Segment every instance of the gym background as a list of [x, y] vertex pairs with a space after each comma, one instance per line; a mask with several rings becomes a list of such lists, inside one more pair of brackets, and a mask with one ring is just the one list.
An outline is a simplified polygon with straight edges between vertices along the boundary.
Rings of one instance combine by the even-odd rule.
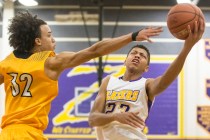
[[[1, 0], [0, 37], [0, 48], [1, 46], [0, 56], [1, 60], [12, 51], [8, 43], [7, 27], [10, 19], [19, 11], [28, 10], [32, 13], [37, 15], [48, 23], [52, 30], [56, 41], [56, 53], [64, 51], [78, 51], [90, 46], [99, 40], [118, 36], [139, 30], [149, 26], [162, 26], [164, 31], [160, 36], [152, 38], [155, 43], [139, 42], [135, 42], [131, 43], [122, 49], [109, 55], [92, 60], [72, 69], [68, 69], [63, 72], [59, 80], [59, 95], [52, 104], [52, 108], [49, 116], [50, 120], [49, 125], [45, 132], [46, 136], [51, 140], [92, 140], [96, 139], [94, 128], [89, 127], [87, 121], [88, 114], [96, 96], [102, 78], [109, 74], [121, 75], [124, 70], [123, 63], [129, 49], [136, 44], [142, 44], [148, 47], [152, 55], [149, 72], [144, 75], [146, 77], [155, 77], [162, 74], [180, 51], [183, 45], [183, 41], [175, 38], [171, 35], [167, 28], [166, 22], [168, 10], [174, 5], [177, 4], [176, 0], [80, 0], [37, 0], [39, 5], [31, 7], [23, 6], [17, 1]], [[188, 57], [183, 70], [178, 77], [167, 90], [157, 97], [149, 115], [144, 132], [148, 135], [149, 140], [163, 140], [190, 139], [195, 140], [210, 139], [210, 48], [210, 0], [197, 0], [197, 4], [203, 12], [206, 19], [206, 25], [205, 32], [202, 39], [197, 43]], [[4, 112], [4, 95], [3, 86], [1, 86], [0, 97], [0, 117]]]

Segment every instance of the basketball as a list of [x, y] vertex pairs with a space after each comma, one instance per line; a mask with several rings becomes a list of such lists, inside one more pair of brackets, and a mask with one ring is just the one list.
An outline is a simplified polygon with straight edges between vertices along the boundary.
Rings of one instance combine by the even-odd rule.
[[180, 3], [182, 4], [177, 4], [170, 9], [167, 16], [167, 26], [171, 34], [175, 37], [179, 39], [184, 40], [188, 37], [189, 33], [187, 29], [187, 26], [190, 25], [192, 33], [194, 30], [194, 25], [195, 21], [198, 21], [198, 27], [199, 25], [199, 18], [201, 18], [204, 20], [205, 20], [204, 16], [200, 8], [193, 4], [185, 3]]

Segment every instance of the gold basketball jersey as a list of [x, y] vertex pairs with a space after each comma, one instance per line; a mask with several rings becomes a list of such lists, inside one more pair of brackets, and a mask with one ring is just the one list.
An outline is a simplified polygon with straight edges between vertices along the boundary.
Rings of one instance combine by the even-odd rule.
[[50, 110], [51, 102], [58, 94], [58, 82], [50, 79], [47, 77], [44, 71], [44, 65], [47, 58], [55, 56], [55, 53], [51, 51], [46, 51], [33, 54], [27, 59], [18, 58], [12, 53], [3, 60], [0, 64], [0, 72], [4, 77], [4, 85], [6, 93], [5, 114], [2, 119], [2, 123], [1, 127], [3, 128], [9, 125], [14, 124], [25, 124], [42, 130], [46, 129], [48, 122], [48, 115]]

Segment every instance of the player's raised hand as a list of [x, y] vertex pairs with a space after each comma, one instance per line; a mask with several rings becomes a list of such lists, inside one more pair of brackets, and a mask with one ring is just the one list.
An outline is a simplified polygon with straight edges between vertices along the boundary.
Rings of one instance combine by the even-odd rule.
[[194, 31], [192, 31], [190, 26], [188, 24], [188, 29], [189, 35], [187, 39], [185, 41], [185, 45], [190, 46], [188, 47], [193, 47], [195, 43], [196, 44], [202, 37], [205, 29], [205, 22], [201, 17], [199, 21], [195, 21], [194, 26]]
[[151, 43], [152, 42], [153, 42], [150, 38], [150, 37], [157, 36], [163, 31], [162, 27], [148, 27], [146, 28], [145, 28], [137, 32], [134, 32], [132, 35], [132, 40], [135, 41], [142, 41], [146, 40]]
[[139, 112], [122, 112], [124, 113], [119, 113], [115, 114], [115, 120], [121, 123], [130, 125], [130, 126], [138, 128], [136, 127], [138, 127], [143, 129], [145, 126], [145, 124], [143, 120], [138, 116]]

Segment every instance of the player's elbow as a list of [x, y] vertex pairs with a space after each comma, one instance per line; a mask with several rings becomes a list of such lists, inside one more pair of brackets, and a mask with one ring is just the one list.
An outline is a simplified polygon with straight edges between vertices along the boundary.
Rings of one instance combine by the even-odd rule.
[[94, 127], [95, 126], [94, 121], [94, 119], [92, 118], [94, 118], [92, 114], [90, 114], [88, 118], [88, 123], [90, 127]]
[[88, 122], [90, 127], [94, 127], [102, 125], [101, 124], [101, 120], [98, 113], [94, 112], [95, 113], [90, 113], [90, 114], [88, 118]]
[[95, 58], [103, 56], [103, 55], [108, 54], [104, 52], [106, 51], [103, 51], [103, 50], [96, 47], [95, 48], [91, 48], [90, 53], [93, 58]]
[[89, 120], [88, 119], [88, 123], [90, 127], [94, 127], [94, 125], [93, 121]]

